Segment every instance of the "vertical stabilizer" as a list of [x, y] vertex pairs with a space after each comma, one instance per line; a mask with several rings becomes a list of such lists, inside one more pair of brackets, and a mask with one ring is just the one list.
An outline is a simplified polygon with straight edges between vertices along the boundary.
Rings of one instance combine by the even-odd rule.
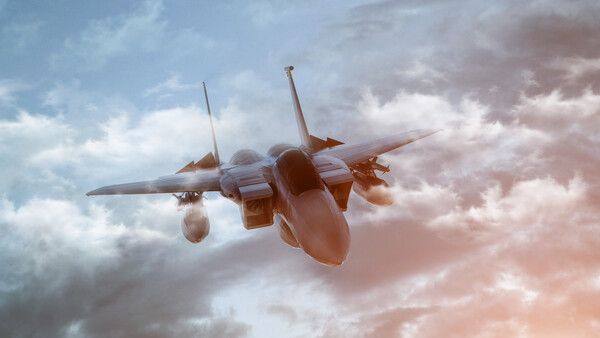
[[291, 72], [294, 69], [292, 65], [284, 68], [288, 77], [294, 109], [296, 114], [296, 118], [301, 140], [302, 145], [309, 149], [312, 153], [313, 149], [311, 141], [304, 118], [295, 87]]
[[211, 112], [207, 94], [206, 86], [204, 82], [203, 81], [203, 85], [204, 91], [207, 107], [211, 129], [214, 148], [214, 158], [218, 169], [219, 168], [220, 169], [221, 162], [220, 161], [215, 134], [213, 125]]

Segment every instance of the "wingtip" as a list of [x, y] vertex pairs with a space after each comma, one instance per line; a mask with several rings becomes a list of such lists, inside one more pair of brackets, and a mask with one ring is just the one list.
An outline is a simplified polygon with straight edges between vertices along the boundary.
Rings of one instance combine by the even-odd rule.
[[100, 189], [95, 189], [86, 193], [86, 196], [98, 195], [100, 193], [98, 193]]
[[443, 131], [445, 129], [429, 129], [425, 132], [427, 132], [427, 135], [425, 136], [430, 136], [439, 132]]

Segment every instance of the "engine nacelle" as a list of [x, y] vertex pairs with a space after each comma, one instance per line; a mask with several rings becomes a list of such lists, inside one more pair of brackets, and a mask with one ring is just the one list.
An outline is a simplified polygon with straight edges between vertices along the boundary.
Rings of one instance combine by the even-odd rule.
[[291, 231], [288, 225], [280, 214], [275, 214], [273, 218], [281, 238], [285, 243], [291, 246], [297, 248], [301, 248], [297, 240]]
[[354, 172], [353, 175], [355, 179], [353, 189], [357, 194], [365, 199], [372, 204], [380, 206], [388, 206], [393, 204], [394, 200], [394, 196], [388, 184], [382, 179], [375, 176], [365, 175], [359, 172]]
[[198, 243], [204, 239], [209, 234], [210, 228], [209, 218], [208, 217], [207, 212], [202, 203], [197, 202], [191, 204], [186, 207], [186, 214], [182, 221], [181, 226], [183, 234], [187, 240], [193, 243]]

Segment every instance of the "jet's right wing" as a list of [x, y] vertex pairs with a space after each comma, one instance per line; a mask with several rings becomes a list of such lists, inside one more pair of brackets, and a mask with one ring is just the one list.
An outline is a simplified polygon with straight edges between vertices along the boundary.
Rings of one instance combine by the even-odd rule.
[[352, 144], [343, 144], [317, 152], [316, 154], [332, 156], [343, 160], [348, 166], [352, 166], [377, 156], [436, 133], [442, 130], [436, 130], [418, 129], [379, 139]]
[[131, 194], [175, 193], [186, 192], [221, 191], [220, 180], [221, 173], [217, 170], [198, 170], [193, 172], [184, 172], [177, 174], [161, 177], [155, 180], [137, 182], [113, 185], [102, 187], [89, 192], [85, 195], [108, 195]]

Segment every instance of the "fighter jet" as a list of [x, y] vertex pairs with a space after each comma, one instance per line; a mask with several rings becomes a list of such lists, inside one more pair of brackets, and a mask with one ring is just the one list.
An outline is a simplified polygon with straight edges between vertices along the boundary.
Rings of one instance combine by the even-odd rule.
[[343, 214], [347, 209], [348, 200], [351, 190], [375, 205], [390, 205], [393, 201], [391, 194], [384, 194], [388, 184], [375, 173], [390, 171], [389, 167], [378, 162], [378, 156], [433, 134], [440, 130], [414, 130], [373, 140], [348, 145], [331, 138], [322, 139], [309, 134], [298, 98], [292, 75], [293, 66], [285, 67], [301, 141], [301, 145], [279, 144], [272, 146], [264, 157], [251, 149], [238, 150], [226, 164], [220, 162], [205, 85], [204, 90], [214, 146], [214, 154], [210, 152], [197, 162], [192, 161], [176, 173], [153, 180], [105, 186], [87, 193], [87, 195], [105, 195], [171, 193], [177, 198], [179, 210], [186, 209], [181, 226], [185, 239], [197, 244], [208, 235], [210, 227], [206, 211], [203, 205], [203, 193], [211, 191], [216, 191], [239, 205], [244, 227], [249, 230], [275, 225], [282, 240], [290, 246], [301, 249], [318, 262], [331, 266], [337, 266], [343, 263], [348, 255], [350, 244], [349, 226]]

